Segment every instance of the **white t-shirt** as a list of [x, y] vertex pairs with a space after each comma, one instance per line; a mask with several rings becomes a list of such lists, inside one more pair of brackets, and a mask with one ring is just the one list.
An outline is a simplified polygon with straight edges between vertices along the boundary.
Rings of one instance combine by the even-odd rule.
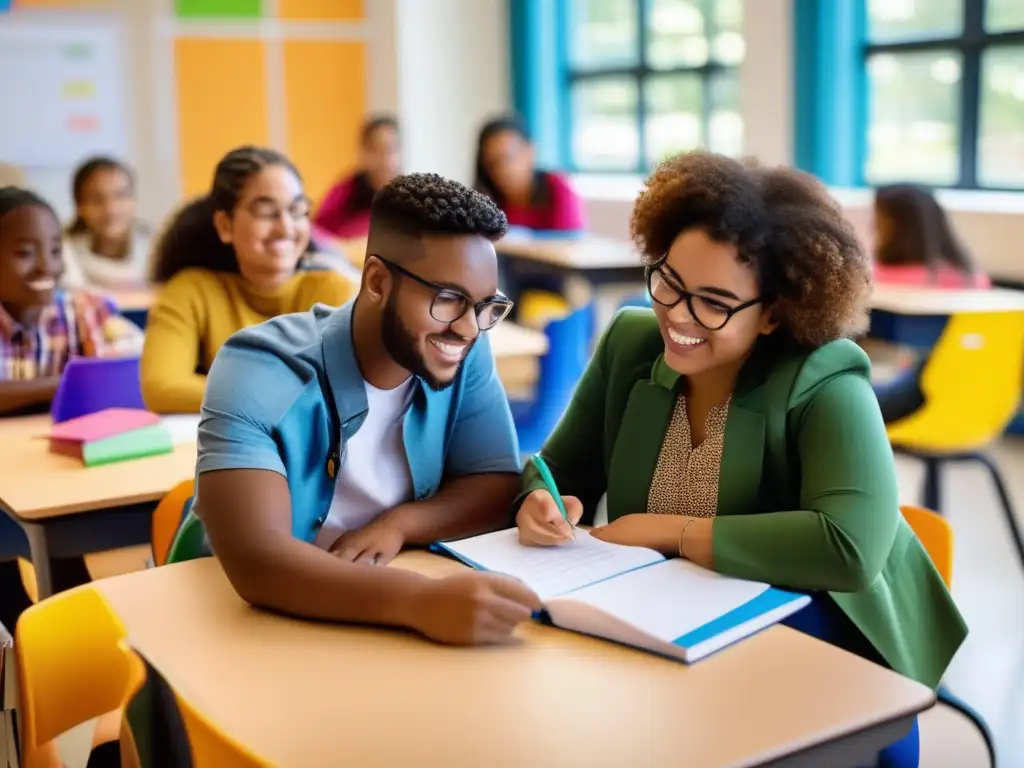
[[369, 411], [361, 427], [347, 443], [339, 472], [334, 496], [327, 519], [315, 539], [316, 546], [326, 549], [343, 533], [363, 527], [387, 510], [412, 499], [413, 488], [403, 440], [402, 422], [413, 391], [414, 378], [391, 390], [380, 390], [365, 382]]

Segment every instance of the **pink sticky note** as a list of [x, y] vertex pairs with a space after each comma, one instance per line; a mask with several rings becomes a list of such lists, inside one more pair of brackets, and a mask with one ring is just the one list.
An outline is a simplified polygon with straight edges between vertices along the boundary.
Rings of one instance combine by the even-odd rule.
[[64, 441], [86, 443], [109, 437], [142, 427], [156, 425], [160, 420], [159, 415], [140, 409], [111, 408], [53, 425], [49, 436], [52, 441]]

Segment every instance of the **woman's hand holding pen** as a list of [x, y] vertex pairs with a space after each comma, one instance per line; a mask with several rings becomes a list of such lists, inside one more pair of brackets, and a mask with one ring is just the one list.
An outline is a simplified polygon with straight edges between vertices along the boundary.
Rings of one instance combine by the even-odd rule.
[[579, 499], [572, 496], [561, 496], [569, 520], [564, 519], [553, 496], [547, 490], [539, 489], [529, 494], [523, 502], [516, 517], [520, 543], [531, 546], [556, 546], [571, 541], [574, 536], [574, 527], [582, 517], [583, 508]]

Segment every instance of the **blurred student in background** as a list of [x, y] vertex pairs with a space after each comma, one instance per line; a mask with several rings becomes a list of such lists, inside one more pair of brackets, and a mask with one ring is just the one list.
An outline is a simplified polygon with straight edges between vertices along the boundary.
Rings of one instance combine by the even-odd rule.
[[[898, 184], [879, 188], [875, 195], [875, 223], [876, 231], [874, 275], [876, 282], [922, 288], [954, 289], [986, 289], [991, 287], [990, 278], [975, 267], [970, 256], [956, 235], [945, 213], [930, 191], [919, 186]], [[910, 416], [925, 405], [925, 398], [920, 380], [931, 356], [926, 352], [912, 355], [901, 372], [889, 381], [875, 383], [874, 388], [885, 423], [890, 424]], [[935, 337], [936, 343], [942, 330], [937, 330]]]
[[136, 218], [136, 195], [134, 174], [126, 165], [111, 157], [94, 157], [83, 163], [74, 174], [72, 187], [76, 215], [65, 231], [66, 244], [64, 285], [68, 287], [92, 286], [111, 289], [137, 287], [146, 282], [150, 238], [148, 228]]
[[[50, 205], [33, 193], [17, 186], [0, 187], [0, 417], [46, 410], [56, 392], [61, 375], [71, 357], [111, 357], [123, 354], [137, 354], [141, 344], [141, 331], [119, 315], [109, 301], [87, 292], [62, 290], [57, 287], [64, 268], [61, 223]], [[0, 563], [0, 621], [12, 631], [21, 612], [30, 605], [17, 560]], [[90, 580], [82, 557], [54, 559], [52, 576], [55, 589], [67, 589]], [[10, 520], [0, 520], [0, 536], [22, 536]]]
[[944, 211], [931, 193], [922, 187], [901, 184], [881, 187], [875, 192], [875, 280], [880, 283], [951, 289], [987, 288], [991, 285], [989, 277], [975, 267], [968, 253], [956, 236]]
[[154, 249], [154, 280], [163, 285], [157, 302], [149, 314], [141, 368], [142, 392], [148, 408], [158, 412], [198, 412], [204, 395], [206, 374], [222, 344], [236, 331], [282, 314], [309, 310], [314, 304], [341, 305], [353, 295], [357, 286], [336, 272], [307, 268], [310, 251], [310, 205], [298, 172], [286, 157], [271, 149], [247, 146], [230, 151], [217, 165], [211, 193], [185, 206], [173, 218]]
[[141, 331], [118, 314], [115, 307], [107, 300], [86, 292], [58, 290], [57, 285], [63, 271], [63, 244], [59, 220], [50, 205], [32, 192], [16, 187], [0, 187], [0, 416], [47, 407], [55, 394], [61, 374], [71, 357], [100, 357], [136, 353], [141, 345]]
[[495, 201], [507, 216], [511, 228], [518, 227], [544, 231], [581, 231], [585, 225], [582, 200], [563, 176], [535, 167], [534, 148], [527, 131], [521, 120], [511, 114], [490, 120], [481, 128], [478, 140], [475, 169], [475, 188]]
[[344, 178], [329, 190], [319, 207], [314, 220], [314, 232], [317, 237], [350, 239], [368, 235], [371, 204], [377, 192], [399, 174], [401, 165], [399, 128], [395, 117], [379, 116], [366, 119], [360, 131], [357, 171]]

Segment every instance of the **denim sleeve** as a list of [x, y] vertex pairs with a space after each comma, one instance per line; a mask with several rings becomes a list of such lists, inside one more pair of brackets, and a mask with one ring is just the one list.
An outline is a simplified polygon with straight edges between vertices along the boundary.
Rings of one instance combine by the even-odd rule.
[[521, 468], [517, 436], [505, 391], [497, 375], [492, 352], [486, 334], [482, 334], [466, 361], [466, 381], [448, 450], [446, 474], [458, 476], [485, 473], [519, 473]]
[[197, 473], [229, 469], [258, 469], [274, 471], [286, 476], [285, 468], [273, 436], [282, 401], [287, 399], [287, 393], [281, 393], [274, 380], [286, 373], [275, 355], [258, 349], [233, 347], [230, 342], [220, 350], [208, 375], [199, 427]]

